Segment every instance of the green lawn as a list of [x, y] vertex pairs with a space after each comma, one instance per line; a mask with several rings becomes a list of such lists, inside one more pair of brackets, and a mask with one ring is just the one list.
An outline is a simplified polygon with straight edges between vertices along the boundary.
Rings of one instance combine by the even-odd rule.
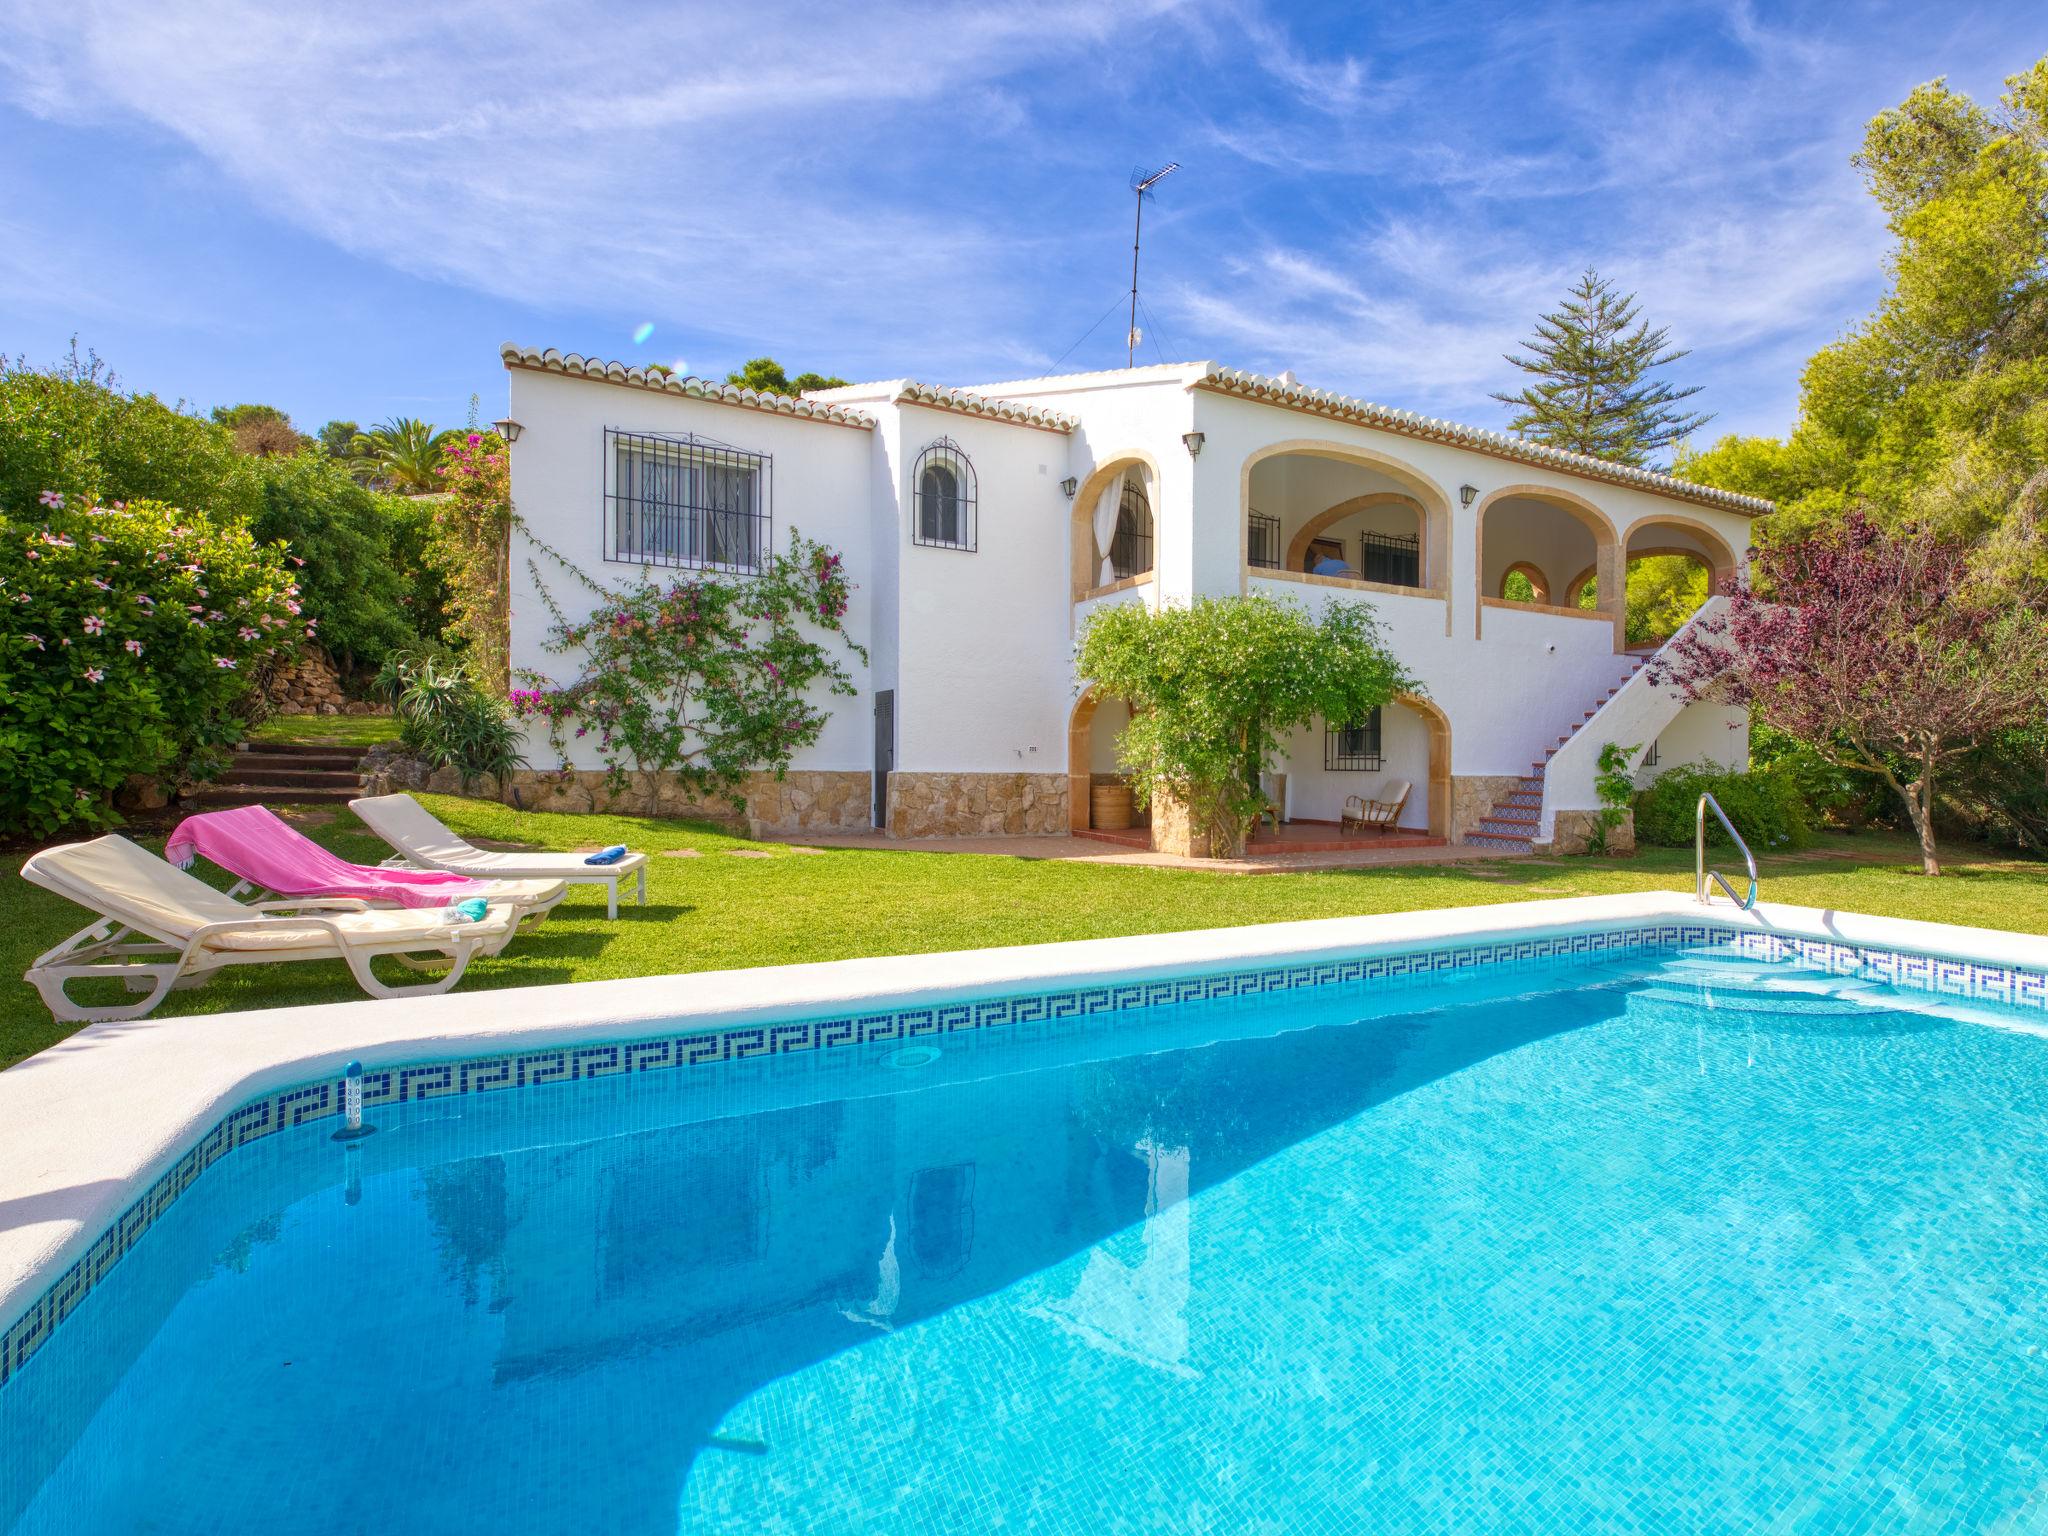
[[251, 743], [367, 746], [398, 739], [398, 722], [390, 715], [279, 715], [270, 718], [251, 728], [247, 736]]
[[[580, 887], [544, 924], [497, 959], [478, 961], [461, 985], [472, 989], [1202, 928], [1305, 918], [1691, 886], [1691, 852], [1664, 849], [1629, 859], [1505, 860], [1478, 864], [1256, 877], [888, 849], [833, 850], [809, 854], [732, 837], [700, 824], [611, 816], [542, 815], [454, 797], [424, 797], [437, 814], [466, 835], [558, 848], [624, 843], [652, 852], [648, 907], [625, 906], [617, 923], [605, 921], [600, 890]], [[2048, 935], [2048, 863], [1963, 857], [1938, 881], [1918, 876], [1911, 848], [1903, 840], [1835, 837], [1804, 853], [1763, 860], [1766, 899]], [[65, 1036], [20, 977], [33, 956], [85, 922], [83, 911], [14, 877], [21, 855], [7, 858], [0, 945], [0, 1065], [38, 1051]], [[359, 997], [341, 963], [231, 969], [202, 989], [172, 995], [161, 1015]], [[377, 862], [388, 850], [341, 810], [308, 833], [357, 862]]]

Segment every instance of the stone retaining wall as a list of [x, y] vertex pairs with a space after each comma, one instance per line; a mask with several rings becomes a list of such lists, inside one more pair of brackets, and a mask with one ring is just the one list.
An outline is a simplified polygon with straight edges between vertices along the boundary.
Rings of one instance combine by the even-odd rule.
[[1480, 821], [1520, 785], [1519, 777], [1512, 775], [1468, 775], [1451, 778], [1451, 808], [1450, 837], [1455, 843], [1476, 830]]
[[755, 833], [814, 830], [859, 831], [871, 826], [871, 775], [865, 772], [790, 770], [781, 781], [767, 773], [755, 773], [746, 785], [744, 810], [725, 799], [704, 800], [670, 775], [632, 773], [624, 792], [611, 791], [602, 770], [574, 770], [567, 774], [523, 768], [512, 773], [500, 799], [517, 789], [527, 809], [583, 814], [599, 810], [720, 822]]
[[993, 835], [1056, 835], [1068, 832], [1067, 775], [1056, 773], [958, 773], [898, 771], [889, 776], [889, 830], [893, 836], [905, 838]]

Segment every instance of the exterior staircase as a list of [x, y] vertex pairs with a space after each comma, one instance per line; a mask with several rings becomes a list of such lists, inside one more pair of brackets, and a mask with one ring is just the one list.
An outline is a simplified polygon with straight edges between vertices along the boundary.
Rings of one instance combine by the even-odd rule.
[[235, 754], [230, 769], [218, 780], [205, 785], [186, 799], [190, 803], [206, 810], [257, 804], [343, 804], [361, 794], [360, 762], [367, 749], [355, 746], [264, 743], [253, 747], [245, 743]]
[[1651, 651], [1625, 652], [1626, 667], [1608, 690], [1592, 702], [1566, 732], [1545, 748], [1540, 759], [1531, 763], [1530, 769], [1506, 795], [1497, 800], [1473, 832], [1466, 834], [1465, 844], [1511, 852], [1532, 852], [1541, 824], [1546, 772], [1551, 759], [1612, 699], [1635, 678], [1650, 659]]

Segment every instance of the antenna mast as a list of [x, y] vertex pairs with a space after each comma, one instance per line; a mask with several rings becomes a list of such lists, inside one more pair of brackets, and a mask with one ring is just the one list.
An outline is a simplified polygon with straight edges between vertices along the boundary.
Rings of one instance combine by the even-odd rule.
[[1136, 216], [1134, 224], [1133, 264], [1129, 328], [1127, 334], [1127, 367], [1134, 366], [1135, 351], [1141, 337], [1137, 324], [1139, 257], [1143, 203], [1153, 187], [1167, 176], [1180, 168], [1177, 162], [1173, 162], [1150, 174], [1133, 178], [1132, 186], [1136, 199]]

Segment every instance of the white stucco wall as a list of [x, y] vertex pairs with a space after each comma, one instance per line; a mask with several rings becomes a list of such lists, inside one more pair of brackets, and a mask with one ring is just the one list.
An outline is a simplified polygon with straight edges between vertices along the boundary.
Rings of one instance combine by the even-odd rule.
[[[511, 453], [515, 504], [537, 533], [602, 579], [633, 580], [640, 570], [602, 560], [604, 428], [694, 433], [772, 456], [774, 538], [784, 548], [792, 526], [841, 550], [856, 586], [848, 628], [871, 652], [871, 666], [852, 665], [862, 696], [823, 699], [832, 723], [796, 767], [864, 771], [872, 766], [872, 692], [895, 689], [899, 770], [1065, 773], [1067, 726], [1076, 693], [1071, 646], [1088, 613], [1108, 603], [1181, 603], [1196, 595], [1264, 591], [1315, 610], [1332, 600], [1371, 602], [1396, 652], [1451, 723], [1453, 775], [1521, 774], [1627, 670], [1606, 621], [1488, 607], [1482, 634], [1477, 599], [1515, 559], [1534, 559], [1560, 584], [1592, 562], [1593, 538], [1574, 517], [1524, 496], [1545, 488], [1586, 501], [1625, 541], [1691, 547], [1690, 522], [1708, 526], [1737, 551], [1748, 544], [1748, 519], [1625, 486], [1606, 485], [1467, 449], [1190, 386], [1200, 368], [1159, 368], [972, 387], [1078, 417], [1071, 435], [873, 396], [841, 401], [876, 417], [872, 432], [522, 368], [510, 371], [511, 412], [526, 428]], [[1360, 593], [1248, 574], [1242, 556], [1248, 463], [1252, 500], [1284, 520], [1283, 545], [1306, 518], [1352, 496], [1395, 489], [1418, 498], [1445, 532], [1434, 597]], [[1070, 601], [1075, 508], [1059, 484], [1133, 455], [1154, 466], [1155, 580], [1078, 606]], [[976, 467], [978, 548], [971, 553], [911, 544], [909, 478], [919, 450], [941, 435], [954, 439]], [[572, 670], [541, 647], [547, 620], [521, 550], [514, 557], [514, 664], [567, 680]], [[1320, 734], [1301, 746], [1296, 815], [1333, 817], [1360, 774], [1324, 775]], [[1428, 774], [1423, 722], [1405, 711], [1389, 713], [1387, 770], [1418, 783], [1417, 824]], [[1696, 706], [1666, 749], [1665, 761], [1738, 750]], [[1493, 491], [1514, 487], [1489, 508], [1482, 584], [1476, 511]], [[1388, 506], [1359, 521], [1407, 532], [1413, 516]], [[576, 611], [581, 595], [571, 581], [550, 575], [550, 587]], [[1198, 458], [1181, 441], [1189, 429], [1205, 434]], [[537, 765], [551, 761], [543, 740], [528, 751]], [[1098, 756], [1114, 731], [1097, 730]]]
[[1286, 813], [1291, 819], [1338, 822], [1348, 795], [1372, 798], [1391, 780], [1407, 779], [1413, 788], [1400, 818], [1401, 826], [1426, 831], [1428, 816], [1428, 727], [1421, 715], [1397, 702], [1382, 709], [1382, 768], [1368, 771], [1326, 769], [1325, 730], [1319, 723], [1290, 736], [1280, 768], [1288, 774]]
[[[841, 551], [854, 585], [846, 629], [860, 644], [872, 646], [878, 571], [872, 553], [870, 475], [878, 444], [871, 431], [523, 368], [508, 369], [510, 413], [524, 428], [510, 451], [514, 509], [536, 535], [601, 582], [621, 585], [668, 577], [672, 568], [608, 561], [604, 547], [605, 429], [697, 435], [772, 457], [770, 517], [775, 548], [785, 550], [792, 527]], [[589, 593], [516, 534], [512, 558], [512, 665], [566, 683], [576, 677], [578, 661], [544, 648], [550, 618], [528, 562], [532, 562], [563, 611], [578, 618], [594, 606]], [[871, 675], [856, 657], [838, 652], [862, 693], [858, 701], [819, 691], [817, 699], [832, 715], [820, 739], [796, 763], [803, 768], [865, 770], [872, 766]], [[526, 756], [537, 767], [555, 766], [544, 731], [530, 732]], [[598, 768], [603, 761], [587, 741], [573, 751], [572, 766]]]
[[[897, 768], [901, 771], [1066, 773], [1068, 724], [1073, 700], [1068, 526], [1072, 506], [1059, 487], [1070, 471], [1071, 443], [1066, 435], [907, 403], [883, 414], [883, 440], [900, 440], [902, 466], [891, 490], [897, 506], [889, 552], [901, 566], [897, 684]], [[974, 467], [978, 487], [977, 548], [972, 552], [918, 545], [911, 539], [911, 472], [922, 449], [943, 435], [959, 445]]]

